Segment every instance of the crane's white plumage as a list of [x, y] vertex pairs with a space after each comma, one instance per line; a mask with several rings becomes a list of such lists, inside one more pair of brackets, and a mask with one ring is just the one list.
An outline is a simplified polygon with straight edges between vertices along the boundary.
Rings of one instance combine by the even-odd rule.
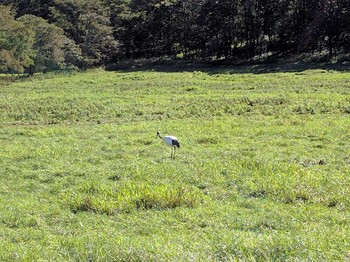
[[167, 145], [171, 146], [171, 158], [174, 158], [175, 160], [175, 154], [176, 148], [179, 148], [180, 146], [180, 144], [178, 140], [175, 136], [166, 136], [162, 137], [159, 131], [157, 133], [157, 137], [158, 137], [164, 140], [164, 141]]

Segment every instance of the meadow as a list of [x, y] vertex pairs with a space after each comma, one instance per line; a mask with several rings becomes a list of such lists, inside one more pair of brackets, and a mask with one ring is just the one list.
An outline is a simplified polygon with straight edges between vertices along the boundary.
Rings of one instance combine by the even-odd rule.
[[[300, 71], [251, 73], [226, 67], [214, 69], [167, 71], [152, 70], [90, 71], [81, 73], [36, 75], [11, 82], [3, 81], [0, 87], [0, 220], [0, 261], [346, 261], [350, 259], [350, 73], [344, 71], [312, 69]], [[170, 148], [156, 136], [156, 131], [177, 136], [181, 144], [175, 160], [170, 159]]]

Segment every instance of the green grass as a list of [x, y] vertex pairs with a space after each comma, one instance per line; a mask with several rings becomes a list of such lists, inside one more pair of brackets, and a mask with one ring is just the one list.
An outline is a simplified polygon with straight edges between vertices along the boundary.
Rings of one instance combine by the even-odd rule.
[[[0, 85], [0, 221], [0, 261], [166, 261], [246, 260], [251, 261], [342, 261], [350, 259], [350, 73], [320, 70], [309, 70], [298, 72], [253, 74], [241, 72], [228, 68], [188, 72], [123, 71], [117, 72], [94, 71], [63, 75], [41, 75]], [[180, 140], [181, 148], [177, 150], [177, 160], [170, 160], [170, 149], [155, 136], [158, 130], [165, 134], [175, 134]]]

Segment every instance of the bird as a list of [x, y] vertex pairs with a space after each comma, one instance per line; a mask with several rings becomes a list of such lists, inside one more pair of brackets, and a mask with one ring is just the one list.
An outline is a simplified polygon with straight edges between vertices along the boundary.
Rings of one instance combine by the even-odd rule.
[[164, 136], [163, 138], [158, 130], [156, 137], [164, 140], [164, 141], [167, 145], [171, 146], [171, 158], [174, 159], [175, 159], [175, 154], [176, 148], [180, 148], [180, 144], [178, 139], [174, 136]]

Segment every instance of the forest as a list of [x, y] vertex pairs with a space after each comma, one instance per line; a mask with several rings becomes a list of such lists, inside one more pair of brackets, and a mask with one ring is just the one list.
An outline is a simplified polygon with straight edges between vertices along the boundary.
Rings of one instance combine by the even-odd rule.
[[88, 68], [111, 64], [128, 59], [156, 59], [202, 61], [206, 62], [247, 63], [270, 62], [296, 58], [316, 61], [348, 61], [350, 52], [350, 1], [346, 0], [11, 0], [0, 0], [0, 71], [4, 73], [43, 72], [72, 68]]

